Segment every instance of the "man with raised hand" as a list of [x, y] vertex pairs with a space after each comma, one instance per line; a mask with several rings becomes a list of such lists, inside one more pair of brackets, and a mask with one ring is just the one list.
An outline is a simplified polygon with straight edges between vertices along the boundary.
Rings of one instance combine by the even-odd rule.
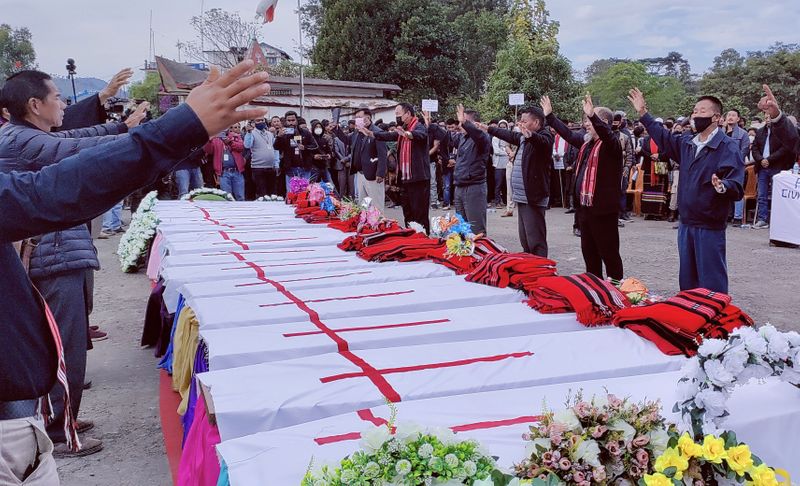
[[572, 131], [553, 114], [552, 104], [548, 96], [542, 96], [540, 103], [548, 123], [567, 142], [580, 150], [575, 163], [575, 193], [578, 226], [580, 230], [581, 247], [587, 271], [603, 279], [603, 264], [609, 277], [618, 280], [623, 279], [623, 265], [619, 250], [618, 214], [621, 191], [622, 164], [623, 152], [619, 137], [612, 132], [613, 112], [605, 107], [594, 107], [591, 96], [587, 93], [583, 101], [584, 120], [583, 124], [588, 136], [584, 141], [584, 136]]
[[678, 199], [680, 222], [678, 230], [678, 246], [680, 261], [679, 283], [681, 290], [703, 288], [728, 294], [728, 284], [725, 229], [731, 203], [743, 197], [744, 165], [743, 154], [738, 141], [727, 136], [718, 124], [722, 117], [722, 104], [718, 98], [711, 96], [701, 96], [697, 101], [690, 119], [693, 132], [688, 131], [680, 136], [674, 136], [648, 113], [646, 101], [642, 93], [637, 87], [630, 91], [628, 98], [638, 113], [648, 133], [666, 156], [680, 164]]
[[[171, 110], [158, 120], [130, 131], [129, 136], [101, 146], [90, 148], [36, 172], [0, 174], [0, 267], [0, 287], [4, 299], [0, 309], [0, 412], [0, 484], [58, 485], [56, 466], [52, 454], [53, 446], [46, 434], [40, 412], [45, 396], [57, 380], [64, 385], [66, 372], [58, 332], [44, 301], [30, 282], [12, 242], [43, 233], [64, 229], [83, 223], [103, 213], [132, 191], [156, 180], [195, 150], [200, 149], [210, 137], [234, 123], [264, 115], [264, 109], [237, 110], [243, 105], [268, 92], [267, 73], [247, 74], [254, 64], [249, 59], [222, 75], [214, 68], [206, 81], [191, 92], [185, 104]], [[74, 450], [81, 447], [69, 411], [65, 425], [69, 444]]]

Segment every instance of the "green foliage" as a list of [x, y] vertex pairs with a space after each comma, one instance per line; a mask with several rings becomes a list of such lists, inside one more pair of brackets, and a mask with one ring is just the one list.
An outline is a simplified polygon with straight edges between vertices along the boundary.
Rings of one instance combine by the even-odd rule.
[[28, 69], [35, 69], [37, 66], [35, 61], [36, 57], [32, 41], [32, 34], [27, 28], [23, 27], [18, 29], [13, 29], [9, 24], [0, 24], [0, 81], [4, 81], [7, 77], [16, 72]]
[[145, 78], [141, 81], [136, 82], [132, 84], [129, 89], [129, 98], [139, 100], [145, 100], [151, 103], [150, 111], [155, 115], [159, 115], [159, 105], [158, 94], [161, 89], [161, 79], [158, 73], [152, 72], [148, 72]]
[[[265, 68], [272, 76], [295, 77], [300, 77], [300, 64], [289, 60], [282, 60], [276, 65]], [[328, 79], [323, 72], [317, 65], [304, 65], [304, 76], [308, 78], [324, 79]]]
[[785, 112], [796, 114], [800, 113], [800, 56], [800, 44], [782, 44], [778, 43], [765, 51], [748, 52], [745, 57], [733, 49], [726, 49], [717, 57], [711, 70], [701, 79], [700, 86], [702, 94], [710, 94], [720, 97], [725, 108], [739, 108], [743, 115], [751, 117], [757, 114], [757, 104], [763, 93], [761, 87], [764, 83], [769, 84]]

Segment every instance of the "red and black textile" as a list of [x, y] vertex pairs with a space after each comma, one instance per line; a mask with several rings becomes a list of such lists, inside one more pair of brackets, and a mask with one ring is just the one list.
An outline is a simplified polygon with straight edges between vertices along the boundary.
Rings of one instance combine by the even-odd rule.
[[670, 355], [683, 354], [687, 356], [694, 356], [703, 337], [721, 337], [729, 332], [729, 328], [735, 328], [747, 322], [750, 318], [736, 308], [729, 310], [731, 299], [728, 295], [704, 289], [694, 289], [681, 292], [665, 301], [644, 306], [632, 307], [621, 310], [615, 314], [613, 322], [616, 326], [630, 329], [642, 337], [651, 341], [664, 353]]
[[417, 233], [413, 230], [400, 228], [394, 224], [388, 224], [380, 223], [378, 230], [363, 228], [358, 234], [347, 237], [337, 247], [345, 251], [358, 251], [370, 244], [376, 244], [389, 237], [408, 237]]
[[305, 216], [313, 213], [320, 210], [319, 206], [311, 206], [307, 207], [297, 207], [295, 210], [295, 214], [297, 218], [302, 218]]
[[446, 247], [444, 242], [430, 238], [421, 233], [414, 232], [414, 235], [402, 234], [398, 236], [392, 235], [384, 236], [380, 234], [366, 237], [364, 241], [365, 246], [357, 254], [362, 258], [369, 261], [417, 261], [427, 259], [431, 253], [440, 250], [442, 258]]
[[338, 220], [335, 216], [331, 216], [327, 211], [317, 208], [316, 210], [302, 216], [302, 219], [308, 223], [315, 224], [329, 223]]
[[359, 220], [359, 216], [357, 215], [345, 220], [340, 220], [334, 221], [328, 224], [328, 227], [339, 230], [343, 232], [355, 232], [358, 228]]
[[540, 278], [556, 275], [556, 262], [545, 258], [525, 253], [496, 253], [485, 256], [466, 277], [467, 281], [474, 282], [501, 288], [510, 287], [521, 289], [527, 284], [532, 284]]
[[599, 278], [592, 274], [586, 273], [570, 276], [540, 277], [535, 283], [526, 287], [530, 297], [527, 304], [541, 313], [559, 313], [575, 311], [578, 321], [585, 325], [590, 326], [606, 324], [610, 322], [615, 313], [630, 306], [628, 299], [615, 287], [610, 283]]
[[479, 260], [487, 256], [503, 253], [508, 253], [508, 250], [487, 237], [482, 236], [475, 238], [474, 243], [475, 248], [474, 250], [474, 254]]

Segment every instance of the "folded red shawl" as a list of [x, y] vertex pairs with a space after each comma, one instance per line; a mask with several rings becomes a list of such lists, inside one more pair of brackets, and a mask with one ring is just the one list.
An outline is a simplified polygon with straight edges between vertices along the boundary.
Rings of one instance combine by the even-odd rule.
[[510, 286], [515, 288], [522, 289], [526, 283], [531, 284], [542, 277], [556, 275], [556, 263], [548, 259], [525, 253], [494, 253], [484, 257], [467, 276], [465, 280], [502, 288]]
[[340, 220], [334, 221], [328, 224], [328, 227], [339, 230], [343, 232], [354, 232], [357, 230], [359, 222], [359, 216], [357, 215], [345, 220]]
[[710, 338], [727, 339], [731, 332], [736, 329], [743, 326], [753, 326], [754, 322], [752, 318], [738, 307], [731, 304], [726, 307], [719, 315], [715, 317], [712, 327], [705, 333], [705, 338]]
[[577, 275], [560, 277], [545, 277], [539, 278], [527, 288], [530, 297], [527, 303], [533, 308], [542, 313], [559, 313], [575, 311], [578, 321], [588, 326], [598, 325], [610, 323], [615, 312], [630, 306], [630, 302], [616, 287], [592, 274], [585, 273]]

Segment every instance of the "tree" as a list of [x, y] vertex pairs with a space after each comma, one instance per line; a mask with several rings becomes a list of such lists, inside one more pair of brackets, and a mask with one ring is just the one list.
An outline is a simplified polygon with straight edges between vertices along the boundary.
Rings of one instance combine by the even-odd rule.
[[304, 57], [309, 57], [315, 48], [316, 42], [319, 36], [324, 12], [324, 8], [321, 0], [307, 0], [299, 9], [301, 29], [310, 42], [310, 45], [305, 47], [306, 52], [303, 53]]
[[453, 30], [461, 35], [460, 41], [462, 48], [460, 63], [466, 72], [466, 81], [461, 90], [466, 96], [476, 99], [482, 95], [485, 89], [487, 80], [494, 67], [498, 50], [507, 43], [508, 31], [506, 17], [490, 11], [467, 11], [453, 20]]
[[556, 113], [560, 116], [574, 118], [578, 116], [577, 100], [580, 93], [579, 84], [575, 81], [570, 62], [559, 53], [557, 38], [559, 26], [557, 22], [551, 21], [543, 0], [536, 0], [534, 5], [530, 0], [515, 0], [512, 10], [510, 39], [497, 55], [496, 66], [489, 78], [486, 92], [479, 105], [486, 117], [510, 116], [515, 110], [508, 105], [508, 94], [515, 92], [524, 92], [528, 104], [538, 104], [538, 99], [546, 93], [552, 97]]
[[[287, 60], [283, 60], [276, 65], [264, 69], [274, 76], [293, 77], [300, 77], [300, 64], [298, 63]], [[324, 74], [317, 65], [304, 65], [304, 76], [308, 78], [327, 79]]]
[[186, 46], [188, 57], [212, 64], [216, 64], [223, 68], [230, 68], [242, 60], [245, 53], [253, 41], [260, 39], [260, 26], [255, 22], [246, 22], [242, 20], [238, 13], [231, 13], [218, 8], [205, 11], [202, 16], [193, 16], [189, 22], [196, 32], [198, 37], [202, 39], [202, 44], [199, 40], [190, 42]]
[[593, 77], [591, 82], [587, 85], [587, 89], [591, 94], [596, 105], [603, 105], [615, 110], [630, 110], [630, 105], [627, 99], [628, 91], [635, 86], [641, 89], [647, 99], [649, 110], [658, 116], [666, 117], [685, 114], [687, 94], [683, 85], [678, 79], [668, 76], [660, 76], [649, 72], [645, 63], [628, 61], [615, 64], [600, 74]]
[[18, 29], [13, 29], [9, 24], [0, 24], [0, 81], [4, 81], [7, 77], [16, 72], [28, 69], [35, 69], [37, 66], [35, 61], [36, 57], [32, 41], [32, 34], [27, 28], [23, 27]]
[[158, 95], [161, 90], [161, 79], [159, 74], [154, 72], [148, 72], [144, 79], [138, 82], [132, 83], [128, 91], [130, 99], [149, 101], [151, 107], [150, 110], [154, 115], [160, 114], [159, 105], [160, 107]]
[[624, 62], [628, 62], [627, 60], [618, 58], [605, 58], [596, 60], [584, 70], [584, 78], [587, 83], [591, 83], [595, 76], [603, 74], [614, 65]]

